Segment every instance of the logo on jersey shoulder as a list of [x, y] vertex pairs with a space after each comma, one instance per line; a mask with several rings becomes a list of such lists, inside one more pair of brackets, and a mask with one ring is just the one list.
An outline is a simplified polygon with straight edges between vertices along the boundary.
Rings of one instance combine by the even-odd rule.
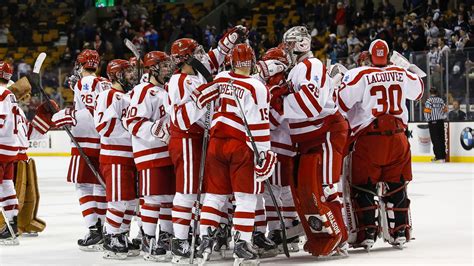
[[87, 91], [90, 89], [89, 84], [85, 83], [87, 84], [85, 84], [82, 86], [82, 90]]
[[317, 75], [313, 77], [315, 78], [314, 79], [317, 84], [319, 81], [319, 77]]
[[186, 83], [189, 85], [192, 85], [192, 81], [188, 79], [186, 79]]
[[344, 82], [348, 82], [350, 78], [349, 75], [345, 75], [343, 81]]
[[474, 142], [472, 129], [469, 127], [465, 127], [467, 128], [464, 128], [460, 135], [460, 142], [462, 147], [466, 150], [471, 150], [474, 146]]
[[157, 91], [153, 90], [150, 90], [150, 95], [152, 96], [156, 96], [157, 95]]

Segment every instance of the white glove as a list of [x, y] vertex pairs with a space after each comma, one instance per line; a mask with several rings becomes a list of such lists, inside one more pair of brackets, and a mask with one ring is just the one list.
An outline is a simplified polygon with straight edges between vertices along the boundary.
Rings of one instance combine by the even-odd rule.
[[273, 173], [275, 166], [277, 162], [277, 154], [269, 150], [265, 152], [267, 153], [261, 153], [261, 158], [259, 159], [260, 163], [256, 163], [254, 167], [254, 171], [256, 176], [256, 181], [258, 182], [262, 182], [269, 178]]
[[264, 81], [268, 80], [268, 78], [278, 73], [286, 71], [288, 67], [284, 64], [281, 62], [277, 60], [267, 60], [265, 61], [258, 61], [257, 64], [257, 68], [260, 78], [264, 80]]
[[237, 25], [239, 26], [236, 26], [228, 32], [220, 39], [218, 43], [218, 47], [219, 47], [221, 52], [225, 54], [228, 54], [237, 43], [239, 41], [240, 37], [245, 38], [248, 32], [247, 28], [241, 25]]
[[66, 108], [59, 111], [53, 115], [51, 120], [55, 125], [56, 127], [60, 127], [64, 126], [69, 125], [75, 126], [77, 123], [75, 116], [75, 112], [77, 111], [71, 108]]
[[219, 90], [218, 86], [214, 83], [210, 82], [212, 83], [207, 83], [202, 85], [197, 88], [192, 92], [191, 97], [196, 104], [199, 109], [203, 109], [207, 104], [215, 100], [219, 97]]
[[404, 56], [399, 53], [395, 51], [393, 51], [392, 55], [390, 58], [390, 62], [397, 66], [407, 69], [417, 75], [421, 78], [423, 78], [427, 76], [425, 72], [415, 65], [410, 63]]
[[151, 130], [151, 134], [155, 137], [159, 139], [166, 144], [169, 144], [170, 135], [169, 128], [169, 120], [164, 121], [162, 120], [158, 121], [157, 121], [152, 125]]

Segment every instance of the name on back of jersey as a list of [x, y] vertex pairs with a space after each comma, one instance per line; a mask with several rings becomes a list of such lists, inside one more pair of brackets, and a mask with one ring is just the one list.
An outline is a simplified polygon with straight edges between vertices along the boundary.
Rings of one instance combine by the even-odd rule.
[[399, 82], [403, 82], [403, 73], [399, 72], [383, 72], [379, 73], [373, 73], [369, 75], [366, 75], [367, 84], [369, 85], [373, 83], [382, 82], [389, 82], [394, 81]]

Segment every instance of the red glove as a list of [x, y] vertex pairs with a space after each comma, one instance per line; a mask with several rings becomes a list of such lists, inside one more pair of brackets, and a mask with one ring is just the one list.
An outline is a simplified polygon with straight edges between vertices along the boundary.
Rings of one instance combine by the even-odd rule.
[[241, 25], [238, 25], [233, 28], [226, 33], [218, 42], [218, 46], [221, 52], [225, 54], [228, 54], [233, 47], [244, 39], [246, 39], [248, 32], [247, 28]]
[[72, 108], [66, 108], [62, 110], [61, 110], [54, 114], [52, 118], [52, 122], [53, 122], [55, 127], [62, 127], [68, 125], [76, 126], [77, 122], [75, 117], [75, 113], [76, 111]]
[[270, 100], [270, 106], [281, 115], [283, 115], [283, 96], [288, 95], [290, 92], [289, 88], [287, 84], [288, 83], [285, 83], [279, 86], [276, 85], [271, 87], [270, 90], [271, 97]]
[[266, 81], [267, 86], [271, 87], [277, 85], [283, 85], [286, 81], [285, 73], [284, 72], [280, 72], [268, 78], [267, 83]]
[[52, 117], [54, 112], [59, 109], [59, 107], [55, 101], [51, 100], [50, 101], [51, 105], [54, 110], [51, 110], [51, 106], [45, 102], [44, 102], [40, 105], [37, 107], [36, 114], [31, 122], [33, 127], [39, 132], [44, 135], [54, 124], [52, 121]]
[[196, 104], [200, 110], [201, 109], [207, 105], [209, 103], [215, 100], [219, 97], [219, 89], [217, 85], [214, 85], [216, 84], [212, 82], [210, 83], [204, 84], [200, 86], [195, 90], [193, 92], [191, 95], [192, 99], [196, 102]]
[[274, 169], [277, 162], [277, 154], [271, 151], [272, 150], [267, 150], [266, 153], [261, 153], [260, 164], [258, 162], [254, 167], [254, 171], [256, 175], [256, 181], [259, 182], [265, 181], [267, 179], [273, 174]]

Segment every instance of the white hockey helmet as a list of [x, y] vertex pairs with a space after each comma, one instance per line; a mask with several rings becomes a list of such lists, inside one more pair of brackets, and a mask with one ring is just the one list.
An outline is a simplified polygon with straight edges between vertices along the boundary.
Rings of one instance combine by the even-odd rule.
[[283, 36], [283, 43], [285, 43], [286, 48], [292, 57], [293, 60], [295, 60], [297, 56], [307, 53], [311, 50], [311, 37], [306, 27], [302, 26], [295, 26], [286, 31]]

